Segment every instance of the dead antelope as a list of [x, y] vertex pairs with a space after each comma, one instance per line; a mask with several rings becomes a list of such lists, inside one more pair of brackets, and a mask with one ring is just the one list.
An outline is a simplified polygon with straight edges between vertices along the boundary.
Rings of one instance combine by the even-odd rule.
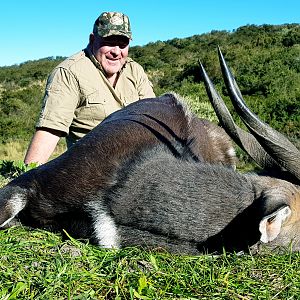
[[[82, 139], [68, 151], [59, 157], [18, 177], [0, 190], [0, 226], [5, 227], [18, 215], [18, 219], [25, 225], [47, 228], [54, 230], [66, 229], [69, 233], [77, 237], [93, 238], [95, 230], [93, 226], [94, 219], [87, 207], [93, 207], [93, 202], [101, 201], [98, 194], [108, 188], [113, 182], [115, 172], [123, 162], [156, 145], [162, 144], [177, 158], [183, 157], [192, 161], [224, 164], [230, 166], [235, 164], [234, 151], [230, 139], [224, 130], [212, 123], [198, 118], [190, 112], [181, 100], [174, 94], [167, 94], [157, 98], [141, 100], [113, 114]], [[108, 219], [109, 213], [104, 211], [100, 215], [104, 220]], [[104, 246], [116, 246], [108, 242], [98, 243]]]
[[273, 246], [288, 246], [291, 242], [296, 250], [300, 249], [300, 228], [299, 207], [300, 197], [299, 150], [284, 137], [259, 120], [247, 107], [220, 52], [223, 75], [236, 110], [251, 132], [247, 133], [236, 126], [223, 102], [202, 67], [203, 76], [209, 96], [224, 127], [236, 142], [242, 147], [263, 167], [273, 173], [271, 177], [252, 174], [243, 175], [221, 164], [232, 164], [232, 148], [221, 132], [219, 136], [208, 134], [211, 124], [196, 118], [183, 107], [173, 94], [138, 102], [112, 115], [61, 157], [23, 175], [13, 181], [0, 191], [0, 223], [5, 224], [17, 214], [24, 224], [67, 229], [70, 233], [80, 237], [88, 237], [102, 247], [118, 247], [136, 245], [150, 247], [162, 247], [174, 252], [197, 254], [207, 251], [222, 251], [223, 247], [230, 251], [246, 250], [260, 241]]

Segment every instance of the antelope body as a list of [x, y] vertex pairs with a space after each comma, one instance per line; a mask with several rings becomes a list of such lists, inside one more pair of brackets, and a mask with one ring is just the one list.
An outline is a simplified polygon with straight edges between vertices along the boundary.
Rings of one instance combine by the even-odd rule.
[[185, 157], [194, 161], [207, 161], [213, 163], [219, 163], [231, 166], [235, 164], [234, 151], [230, 139], [224, 130], [212, 123], [198, 118], [190, 112], [180, 99], [175, 94], [167, 94], [158, 98], [141, 100], [113, 114], [61, 156], [22, 175], [12, 181], [6, 186], [0, 190], [0, 226], [9, 226], [9, 222], [17, 215], [19, 219], [23, 224], [35, 227], [42, 227], [57, 230], [65, 229], [71, 234], [77, 237], [92, 238], [94, 230], [90, 213], [85, 209], [91, 201], [102, 201], [95, 199], [95, 195], [107, 188], [113, 180], [115, 171], [122, 162], [131, 157], [135, 157], [138, 153], [162, 143], [175, 157], [181, 157], [184, 151]]

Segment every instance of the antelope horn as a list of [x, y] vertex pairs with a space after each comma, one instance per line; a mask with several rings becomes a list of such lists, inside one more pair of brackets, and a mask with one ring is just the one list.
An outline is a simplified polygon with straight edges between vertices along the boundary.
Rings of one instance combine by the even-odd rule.
[[244, 151], [248, 153], [251, 158], [260, 166], [264, 169], [282, 169], [266, 152], [260, 145], [254, 137], [254, 136], [237, 126], [234, 121], [226, 105], [221, 97], [214, 87], [214, 85], [208, 76], [201, 62], [199, 61], [201, 73], [202, 78], [204, 82], [208, 96], [221, 125], [227, 133], [239, 147], [241, 147]]
[[264, 149], [276, 162], [299, 180], [300, 180], [300, 151], [283, 135], [262, 121], [249, 109], [245, 103], [235, 80], [229, 69], [219, 48], [218, 49], [219, 59], [225, 84], [229, 93], [230, 98], [238, 114], [249, 130]]

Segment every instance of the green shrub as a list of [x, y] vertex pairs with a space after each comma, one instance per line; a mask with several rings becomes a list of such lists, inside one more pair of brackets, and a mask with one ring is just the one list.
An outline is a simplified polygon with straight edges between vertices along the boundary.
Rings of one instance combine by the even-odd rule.
[[22, 161], [15, 161], [7, 160], [3, 160], [1, 161], [0, 162], [0, 178], [2, 175], [2, 177], [10, 179], [20, 176], [21, 174], [34, 168], [38, 166], [37, 165], [36, 163], [31, 163], [27, 165]]

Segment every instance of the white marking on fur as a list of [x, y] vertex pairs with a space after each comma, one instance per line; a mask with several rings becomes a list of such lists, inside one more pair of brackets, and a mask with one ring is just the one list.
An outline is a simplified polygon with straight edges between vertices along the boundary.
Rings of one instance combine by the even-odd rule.
[[0, 227], [2, 227], [9, 223], [12, 219], [14, 219], [17, 214], [25, 207], [26, 203], [25, 198], [23, 194], [14, 194], [10, 199], [8, 203], [7, 208], [11, 213], [11, 217], [1, 224]]
[[104, 248], [119, 248], [119, 238], [116, 225], [113, 218], [107, 212], [100, 201], [98, 202], [92, 201], [86, 205], [86, 206], [93, 220], [94, 233], [97, 240], [98, 245]]
[[[228, 149], [227, 154], [231, 159], [234, 159], [236, 156], [236, 152], [234, 148], [232, 147]], [[234, 162], [231, 166], [233, 170], [236, 170], [236, 165]]]
[[117, 230], [116, 226], [112, 218], [104, 212], [101, 212], [96, 216], [94, 224], [95, 234], [98, 240], [99, 245], [104, 248], [119, 248], [119, 244]]
[[232, 146], [227, 152], [228, 156], [231, 156], [229, 157], [234, 158], [236, 155], [235, 150]]

